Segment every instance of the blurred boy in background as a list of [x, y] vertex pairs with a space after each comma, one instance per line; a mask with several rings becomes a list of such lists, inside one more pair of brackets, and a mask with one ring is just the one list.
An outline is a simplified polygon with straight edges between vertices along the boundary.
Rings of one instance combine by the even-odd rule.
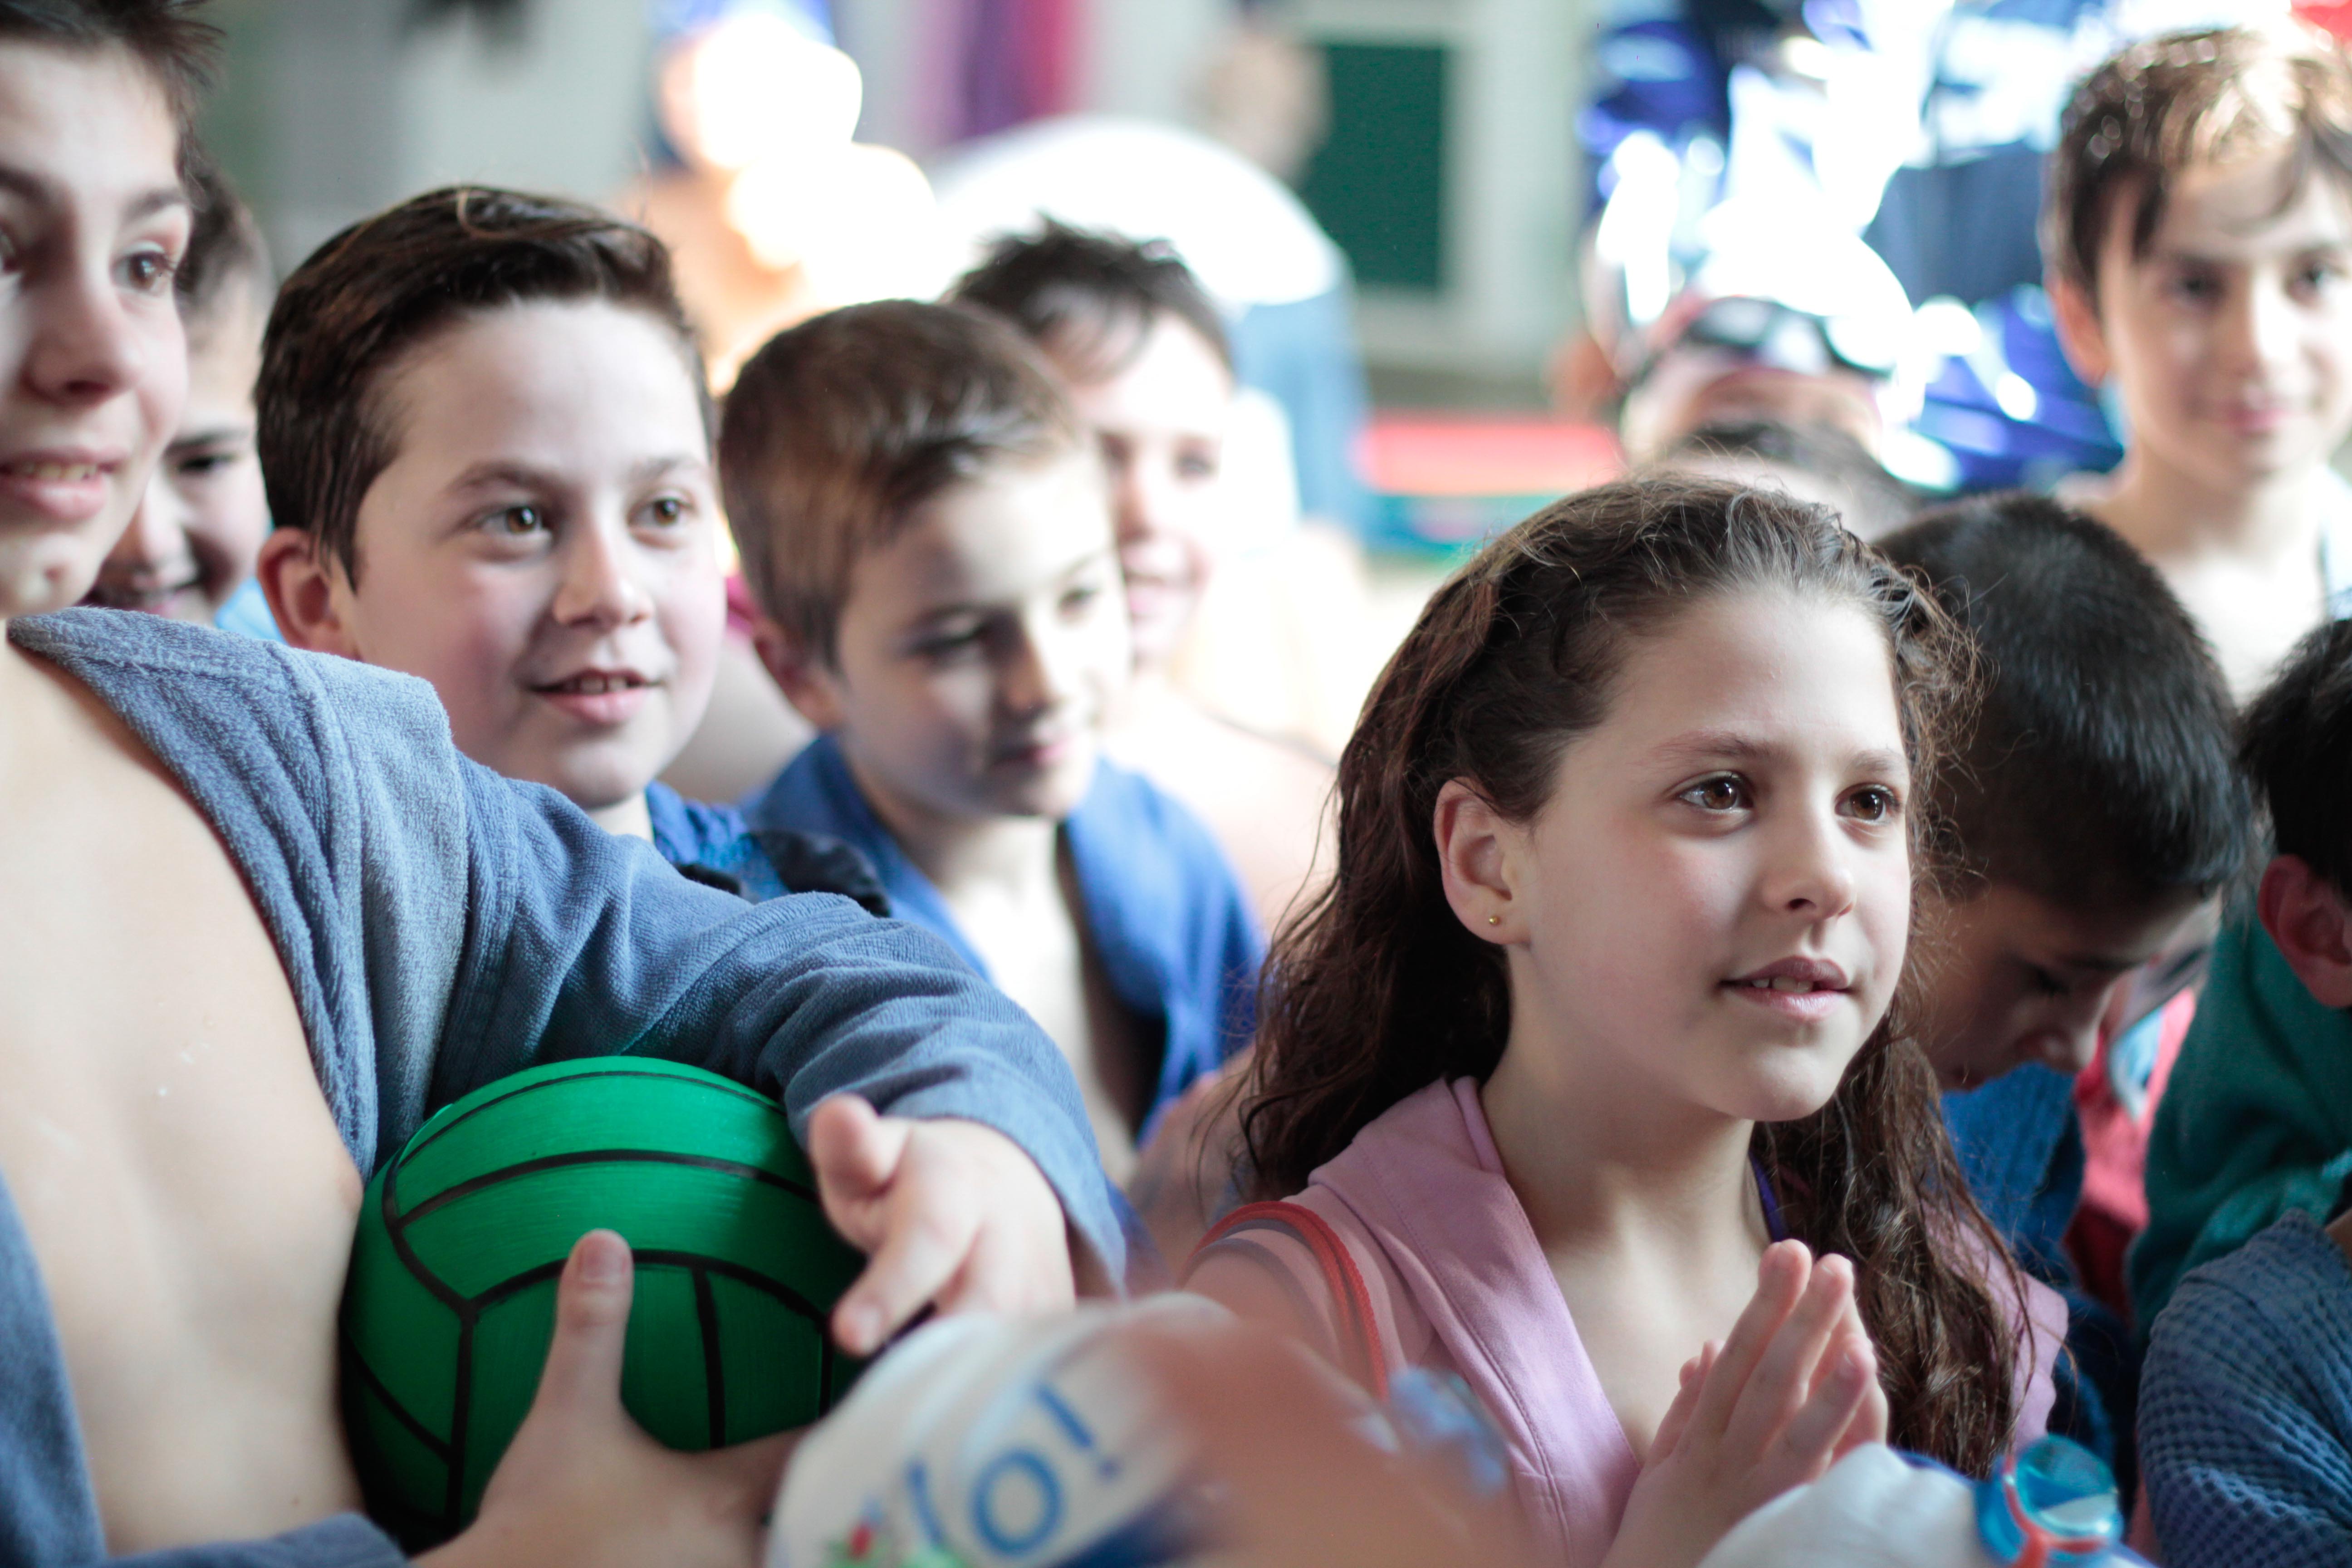
[[129, 525], [103, 564], [86, 603], [162, 614], [262, 636], [275, 635], [253, 573], [270, 520], [256, 447], [254, 386], [274, 282], [266, 247], [249, 212], [215, 167], [198, 157], [192, 175], [194, 212], [189, 245], [173, 280], [188, 343], [189, 395], [177, 426]]
[[1017, 326], [1052, 363], [1101, 451], [1108, 479], [1135, 658], [1135, 678], [1106, 732], [1110, 750], [1175, 794], [1212, 827], [1251, 894], [1262, 922], [1270, 929], [1308, 884], [1324, 825], [1333, 770], [1297, 743], [1266, 737], [1211, 711], [1171, 679], [1169, 667], [1192, 622], [1214, 564], [1212, 539], [1219, 513], [1232, 504], [1220, 479], [1236, 388], [1230, 350], [1215, 307], [1171, 250], [1049, 223], [1039, 235], [1003, 239], [950, 292], [953, 301], [990, 310]]
[[1881, 464], [1867, 447], [1847, 430], [1822, 425], [1794, 426], [1761, 419], [1702, 425], [1673, 443], [1657, 459], [1654, 467], [1749, 484], [1776, 485], [1800, 499], [1824, 504], [1838, 511], [1849, 531], [1874, 542], [1906, 522], [1920, 509], [1917, 497]]
[[2352, 496], [2327, 464], [2352, 425], [2352, 70], [2336, 44], [2312, 29], [2286, 26], [2168, 35], [2128, 48], [2099, 68], [2074, 95], [2050, 163], [2042, 237], [2050, 297], [2067, 354], [2087, 382], [2113, 386], [2129, 429], [2125, 458], [2110, 477], [2071, 483], [2061, 493], [2107, 523], [2152, 560], [2209, 637], [2234, 693], [2250, 695], [2306, 629], [2352, 603]]

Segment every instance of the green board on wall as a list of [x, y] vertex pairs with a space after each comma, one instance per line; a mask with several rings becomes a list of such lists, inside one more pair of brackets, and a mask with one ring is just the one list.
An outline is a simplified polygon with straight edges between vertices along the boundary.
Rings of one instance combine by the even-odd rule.
[[1349, 258], [1359, 283], [1436, 292], [1444, 287], [1444, 177], [1447, 112], [1447, 50], [1435, 45], [1347, 44], [1326, 45], [1332, 113], [1330, 135], [1307, 171], [1299, 190], [1305, 203]]

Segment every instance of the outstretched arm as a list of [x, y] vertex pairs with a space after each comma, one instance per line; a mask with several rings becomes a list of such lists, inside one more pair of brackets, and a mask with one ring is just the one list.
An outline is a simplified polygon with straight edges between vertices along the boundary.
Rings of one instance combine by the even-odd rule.
[[[845, 899], [805, 894], [755, 906], [686, 880], [642, 842], [611, 837], [553, 794], [467, 766], [473, 882], [465, 953], [431, 1092], [436, 1105], [533, 1062], [631, 1051], [703, 1066], [780, 1098], [814, 1157], [815, 1108], [836, 1094], [861, 1098], [890, 1124], [921, 1122], [920, 1133], [902, 1142], [887, 1202], [860, 1211], [882, 1229], [851, 1237], [875, 1254], [881, 1278], [852, 1290], [851, 1307], [880, 1309], [887, 1332], [930, 1299], [942, 1306], [1033, 1306], [1032, 1265], [1054, 1300], [1067, 1300], [1072, 1237], [1087, 1268], [1119, 1278], [1125, 1249], [1075, 1081], [1061, 1053], [1030, 1018], [925, 931], [874, 918]], [[961, 1252], [908, 1269], [952, 1234]], [[846, 1210], [830, 1183], [826, 1199], [838, 1225]], [[910, 1283], [929, 1280], [937, 1290], [909, 1302]]]

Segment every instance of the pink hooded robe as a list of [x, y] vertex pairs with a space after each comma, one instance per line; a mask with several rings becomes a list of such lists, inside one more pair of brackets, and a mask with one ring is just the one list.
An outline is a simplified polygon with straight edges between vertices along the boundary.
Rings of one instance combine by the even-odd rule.
[[[1360, 1281], [1370, 1323], [1359, 1326], [1353, 1287], [1335, 1296], [1318, 1237], [1261, 1205], [1235, 1213], [1194, 1256], [1192, 1268], [1210, 1256], [1241, 1257], [1267, 1269], [1291, 1298], [1302, 1321], [1320, 1326], [1328, 1357], [1377, 1387], [1388, 1368], [1412, 1365], [1459, 1374], [1478, 1397], [1508, 1447], [1515, 1493], [1546, 1560], [1576, 1568], [1598, 1564], [1614, 1538], [1641, 1465], [1588, 1357], [1549, 1264], [1502, 1169], [1473, 1079], [1429, 1084], [1370, 1123], [1291, 1201], [1323, 1220], [1345, 1253], [1328, 1263]], [[2021, 1357], [2017, 1444], [2042, 1436], [2055, 1395], [2051, 1374], [2066, 1324], [2063, 1299], [2029, 1280], [2030, 1354]], [[1366, 1367], [1365, 1339], [1377, 1345], [1381, 1366]]]

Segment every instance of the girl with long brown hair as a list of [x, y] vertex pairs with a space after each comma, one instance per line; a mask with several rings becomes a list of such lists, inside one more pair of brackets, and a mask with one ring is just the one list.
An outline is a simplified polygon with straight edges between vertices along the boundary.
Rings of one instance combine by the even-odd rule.
[[1242, 1112], [1255, 1196], [1195, 1253], [1188, 1286], [1302, 1335], [1376, 1389], [1402, 1364], [1460, 1373], [1481, 1397], [1510, 1447], [1516, 1493], [1550, 1558], [1579, 1565], [1692, 1562], [1742, 1512], [1860, 1442], [1882, 1437], [1975, 1474], [2045, 1422], [2063, 1308], [2021, 1279], [1969, 1197], [1941, 1124], [1931, 1071], [1900, 1024], [1913, 885], [1933, 858], [1923, 802], [1968, 686], [1966, 646], [1934, 604], [1822, 510], [1777, 493], [1672, 479], [1609, 485], [1563, 500], [1496, 541], [1438, 592], [1385, 672], [1340, 763], [1338, 875], [1276, 942]]

